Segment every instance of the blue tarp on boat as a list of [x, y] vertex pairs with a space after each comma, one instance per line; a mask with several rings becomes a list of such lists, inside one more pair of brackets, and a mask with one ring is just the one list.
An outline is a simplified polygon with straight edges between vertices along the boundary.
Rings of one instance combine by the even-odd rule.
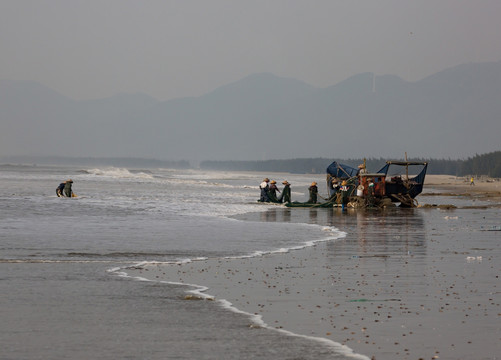
[[347, 165], [337, 163], [335, 160], [334, 162], [329, 165], [327, 169], [327, 173], [334, 177], [343, 179], [347, 179], [358, 175], [359, 170], [358, 168], [354, 168]]

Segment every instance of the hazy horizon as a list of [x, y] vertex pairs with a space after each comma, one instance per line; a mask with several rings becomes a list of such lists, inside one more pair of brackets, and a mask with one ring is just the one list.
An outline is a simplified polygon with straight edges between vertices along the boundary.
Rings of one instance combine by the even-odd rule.
[[239, 2], [231, 1], [152, 1], [144, 2], [115, 0], [105, 1], [6, 1], [0, 2], [0, 79], [22, 80], [39, 82], [70, 98], [78, 100], [103, 98], [122, 93], [145, 93], [161, 101], [169, 99], [202, 95], [254, 73], [269, 72], [282, 77], [298, 79], [319, 88], [336, 84], [358, 73], [373, 72], [378, 75], [392, 74], [408, 81], [416, 81], [447, 68], [464, 63], [501, 61], [501, 44], [496, 38], [501, 32], [501, 3], [497, 1], [461, 2], [450, 0], [438, 2], [428, 0], [412, 3], [394, 0], [347, 2], [325, 1], [306, 2], [295, 0]]
[[[203, 1], [67, 0], [0, 0], [0, 79], [11, 80], [14, 84], [3, 82], [0, 94], [0, 155], [57, 155], [91, 157], [142, 157], [173, 160], [257, 160], [326, 157], [402, 156], [407, 151], [411, 157], [463, 158], [475, 154], [499, 150], [498, 134], [501, 130], [501, 42], [497, 39], [501, 31], [501, 2], [492, 0], [477, 2], [459, 2], [454, 0], [409, 2], [393, 0], [345, 2], [326, 0], [307, 2], [298, 0], [256, 1], [248, 2], [224, 0]], [[40, 86], [18, 82], [34, 82]]]

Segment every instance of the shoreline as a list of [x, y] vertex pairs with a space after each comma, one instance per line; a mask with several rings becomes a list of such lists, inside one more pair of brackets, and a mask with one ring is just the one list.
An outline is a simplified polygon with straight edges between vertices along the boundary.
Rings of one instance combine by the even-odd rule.
[[[430, 175], [427, 179], [422, 196], [436, 196], [437, 193], [426, 193], [426, 186], [443, 192], [437, 195], [456, 196], [493, 201], [492, 205], [475, 211], [431, 209], [414, 209], [409, 217], [378, 216], [352, 210], [345, 216], [333, 209], [336, 225], [341, 231], [348, 230], [347, 236], [328, 242], [320, 242], [304, 249], [249, 258], [226, 259], [218, 258], [178, 265], [146, 265], [132, 270], [125, 269], [129, 276], [143, 277], [155, 281], [186, 284], [188, 294], [194, 284], [207, 289], [204, 294], [230, 303], [235, 309], [261, 318], [268, 327], [302, 336], [322, 339], [348, 347], [360, 356], [344, 352], [345, 356], [379, 360], [422, 359], [465, 359], [470, 358], [495, 359], [496, 354], [501, 353], [499, 326], [494, 325], [499, 319], [499, 303], [495, 300], [500, 292], [496, 287], [499, 268], [496, 264], [496, 233], [476, 232], [471, 227], [464, 229], [466, 222], [477, 223], [489, 213], [498, 218], [501, 182], [478, 182], [472, 187], [461, 178]], [[313, 209], [298, 209], [296, 214], [303, 214], [305, 224]], [[291, 211], [278, 208], [274, 212]]]

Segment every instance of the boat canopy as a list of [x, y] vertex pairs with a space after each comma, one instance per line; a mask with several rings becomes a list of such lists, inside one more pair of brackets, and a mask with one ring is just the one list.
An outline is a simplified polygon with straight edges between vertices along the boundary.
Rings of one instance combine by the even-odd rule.
[[354, 168], [347, 165], [337, 163], [335, 160], [334, 162], [330, 164], [327, 168], [327, 173], [334, 177], [343, 179], [347, 179], [358, 175], [359, 170], [358, 168]]
[[417, 166], [422, 167], [420, 172], [415, 176], [411, 178], [408, 179], [418, 184], [423, 184], [427, 169], [428, 163], [426, 162], [409, 162], [391, 161], [387, 161], [385, 166], [377, 172], [386, 174], [386, 176], [391, 176], [391, 174], [388, 174], [390, 166], [393, 165], [401, 167], [405, 167], [407, 169], [411, 166]]

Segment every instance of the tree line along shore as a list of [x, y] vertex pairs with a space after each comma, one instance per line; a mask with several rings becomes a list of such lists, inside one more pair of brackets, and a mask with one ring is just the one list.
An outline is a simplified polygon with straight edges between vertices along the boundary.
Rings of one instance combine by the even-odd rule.
[[[270, 160], [254, 161], [202, 161], [199, 169], [209, 170], [244, 171], [275, 172], [303, 173], [318, 174], [324, 174], [328, 165], [334, 160], [341, 163], [354, 167], [366, 162], [366, 166], [369, 171], [377, 171], [384, 166], [387, 160], [392, 160], [403, 161], [403, 159], [385, 159], [381, 158], [349, 159], [305, 158], [299, 159]], [[486, 176], [494, 178], [501, 178], [501, 151], [495, 152], [479, 155], [463, 160], [441, 159], [428, 159], [418, 158], [408, 159], [409, 161], [422, 162], [428, 162], [428, 174], [463, 176]]]
[[[387, 160], [403, 161], [403, 159], [389, 158], [363, 158], [342, 159], [334, 157], [330, 158], [308, 158], [261, 160], [202, 160], [199, 165], [195, 166], [187, 160], [163, 160], [143, 158], [110, 157], [106, 158], [83, 157], [79, 158], [65, 157], [37, 157], [13, 156], [0, 158], [0, 164], [44, 164], [82, 166], [107, 166], [140, 168], [145, 167], [154, 167], [180, 169], [187, 169], [198, 168], [202, 170], [273, 172], [307, 174], [325, 174], [327, 166], [333, 161], [354, 167], [356, 167], [365, 161], [368, 171], [377, 171], [384, 166]], [[414, 158], [407, 160], [418, 162], [428, 162], [428, 174], [463, 176], [485, 176], [493, 178], [501, 178], [501, 150], [460, 160], [448, 159], [436, 159]]]

